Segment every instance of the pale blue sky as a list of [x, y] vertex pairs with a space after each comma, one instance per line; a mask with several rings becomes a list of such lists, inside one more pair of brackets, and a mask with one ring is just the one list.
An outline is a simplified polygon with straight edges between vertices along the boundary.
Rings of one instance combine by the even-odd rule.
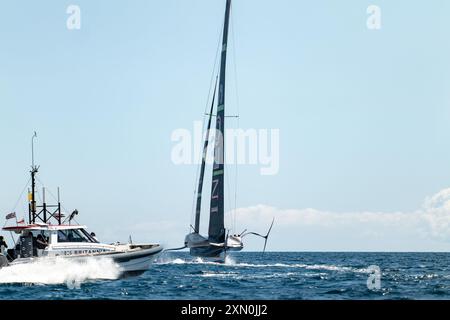
[[[223, 0], [74, 1], [0, 1], [0, 143], [1, 149], [0, 182], [0, 213], [11, 210], [27, 178], [30, 160], [30, 138], [34, 130], [38, 131], [36, 160], [41, 166], [40, 178], [51, 190], [61, 185], [64, 207], [80, 211], [80, 219], [106, 241], [126, 240], [131, 232], [140, 240], [160, 241], [174, 247], [182, 242], [190, 220], [196, 166], [175, 166], [171, 161], [171, 132], [178, 128], [192, 129], [193, 121], [202, 119], [225, 4]], [[241, 128], [279, 128], [281, 133], [280, 170], [276, 176], [261, 176], [258, 166], [240, 166], [238, 185], [238, 206], [243, 208], [262, 204], [283, 209], [312, 208], [329, 212], [411, 212], [420, 208], [424, 199], [450, 186], [450, 38], [449, 4], [445, 1], [361, 1], [235, 0], [233, 6], [234, 44], [236, 58]], [[303, 230], [275, 228], [271, 250], [375, 250], [380, 248], [369, 235], [358, 238], [358, 248], [346, 236], [351, 225], [338, 230], [333, 237], [328, 229], [314, 226]], [[415, 250], [419, 244], [414, 232], [397, 241], [383, 238], [385, 250]], [[66, 9], [71, 3], [81, 7], [81, 30], [69, 31], [66, 27]], [[382, 9], [382, 30], [368, 31], [366, 9], [372, 3]], [[227, 112], [237, 112], [233, 60], [230, 53]], [[420, 241], [420, 250], [450, 249], [448, 241], [425, 236]], [[249, 249], [259, 249], [259, 242], [250, 239]], [[264, 221], [254, 227], [262, 232]]]

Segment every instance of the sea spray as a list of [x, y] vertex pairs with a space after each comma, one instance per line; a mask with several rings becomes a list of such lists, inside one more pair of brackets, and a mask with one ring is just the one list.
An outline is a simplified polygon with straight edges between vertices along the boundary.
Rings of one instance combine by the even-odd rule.
[[0, 284], [11, 283], [34, 284], [66, 284], [68, 288], [73, 289], [79, 288], [83, 282], [91, 280], [111, 280], [118, 279], [121, 273], [119, 267], [110, 259], [94, 259], [78, 260], [61, 258], [57, 259], [38, 260], [34, 262], [14, 265], [0, 269]]
[[230, 256], [228, 254], [225, 258], [225, 263], [226, 265], [230, 265], [232, 266], [236, 265], [236, 261]]

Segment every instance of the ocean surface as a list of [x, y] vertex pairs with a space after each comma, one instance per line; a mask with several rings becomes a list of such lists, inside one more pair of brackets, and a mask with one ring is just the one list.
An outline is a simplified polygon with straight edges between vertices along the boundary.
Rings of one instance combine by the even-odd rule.
[[[129, 299], [135, 300], [210, 299], [357, 299], [450, 299], [450, 253], [314, 253], [292, 252], [268, 252], [263, 255], [256, 252], [244, 252], [233, 254], [223, 263], [194, 260], [185, 252], [172, 252], [163, 254], [151, 268], [141, 276], [122, 279], [117, 279], [118, 272], [112, 263], [92, 264], [82, 265], [64, 262], [60, 265], [43, 265], [39, 264], [0, 269], [0, 296], [4, 299]], [[376, 279], [376, 268], [370, 266], [378, 266], [381, 272], [380, 277]]]

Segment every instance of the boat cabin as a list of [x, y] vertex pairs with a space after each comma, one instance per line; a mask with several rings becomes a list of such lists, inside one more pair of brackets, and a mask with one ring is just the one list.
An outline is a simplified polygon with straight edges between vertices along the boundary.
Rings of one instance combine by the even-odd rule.
[[7, 257], [9, 261], [22, 258], [29, 258], [45, 256], [58, 256], [77, 255], [96, 254], [114, 250], [111, 245], [100, 244], [97, 239], [87, 232], [85, 226], [77, 225], [61, 225], [39, 224], [27, 224], [8, 227], [4, 227], [3, 230], [13, 232], [20, 235], [14, 248], [7, 251]]

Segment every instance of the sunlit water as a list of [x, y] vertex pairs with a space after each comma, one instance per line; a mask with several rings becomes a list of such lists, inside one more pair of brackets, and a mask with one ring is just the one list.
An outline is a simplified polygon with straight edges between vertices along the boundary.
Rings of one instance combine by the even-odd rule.
[[[93, 262], [80, 265], [65, 261], [18, 266], [0, 270], [0, 296], [4, 299], [198, 299], [450, 299], [450, 254], [444, 253], [280, 253], [270, 252], [265, 254], [248, 252], [234, 254], [224, 263], [209, 262], [198, 259], [194, 260], [185, 252], [172, 253], [162, 255], [149, 271], [138, 277], [120, 279], [118, 269], [111, 261]], [[378, 265], [381, 269], [381, 290], [370, 290], [367, 285], [371, 265]]]

